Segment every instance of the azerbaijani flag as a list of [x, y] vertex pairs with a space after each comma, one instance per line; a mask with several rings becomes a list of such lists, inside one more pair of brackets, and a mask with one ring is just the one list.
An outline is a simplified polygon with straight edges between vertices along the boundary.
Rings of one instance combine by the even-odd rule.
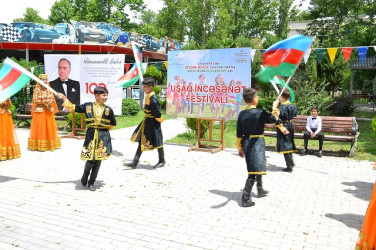
[[139, 79], [140, 78], [139, 71], [139, 70], [135, 63], [130, 70], [124, 75], [118, 79], [115, 86], [118, 87], [126, 87], [134, 85]]
[[276, 43], [270, 47], [263, 53], [262, 58], [262, 69], [256, 74], [256, 78], [260, 81], [265, 82], [270, 82], [276, 75], [285, 76], [292, 76], [302, 59], [306, 50], [307, 50], [313, 41], [311, 38], [302, 35], [298, 35], [291, 38], [280, 41]]
[[[285, 85], [286, 84], [283, 79], [279, 76], [275, 76], [273, 80], [273, 82], [277, 85], [281, 85], [282, 88], [282, 90]], [[290, 92], [290, 102], [293, 103], [295, 99], [295, 95], [293, 91], [292, 90], [288, 84], [286, 87]]]
[[142, 53], [138, 47], [137, 46], [137, 45], [132, 42], [132, 46], [135, 59], [135, 63], [129, 71], [124, 75], [118, 79], [115, 86], [118, 87], [126, 87], [134, 85], [140, 78], [141, 77], [142, 82], [143, 80], [142, 76], [144, 72], [144, 68], [142, 63]]
[[30, 81], [31, 77], [27, 75], [24, 71], [28, 71], [13, 61], [9, 58], [6, 58], [0, 71], [0, 102], [1, 102], [9, 98], [15, 94], [21, 89]]

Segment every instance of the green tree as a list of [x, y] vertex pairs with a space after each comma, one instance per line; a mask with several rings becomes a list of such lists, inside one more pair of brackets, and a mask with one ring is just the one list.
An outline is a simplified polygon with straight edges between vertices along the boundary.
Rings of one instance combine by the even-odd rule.
[[72, 6], [72, 0], [59, 0], [61, 1], [57, 1], [52, 5], [51, 9], [51, 13], [48, 18], [51, 24], [55, 25], [55, 24], [64, 22], [69, 24], [71, 19], [72, 20], [74, 16], [74, 10]]
[[277, 18], [276, 25], [275, 35], [280, 38], [285, 39], [287, 36], [287, 23], [291, 16], [290, 13], [297, 13], [296, 8], [292, 8], [293, 0], [280, 0], [277, 13], [278, 14]]
[[212, 25], [211, 20], [215, 10], [214, 5], [215, 1], [211, 0], [184, 0], [183, 3], [183, 9], [185, 24], [187, 28], [187, 35], [190, 40], [194, 40], [197, 43], [201, 45], [205, 45], [207, 36], [211, 31], [211, 27]]
[[23, 15], [25, 16], [22, 18], [17, 18], [12, 21], [14, 22], [27, 22], [42, 23], [46, 23], [46, 22], [43, 18], [39, 16], [39, 11], [36, 10], [32, 8], [28, 7], [27, 9], [26, 7], [26, 11]]
[[181, 0], [164, 0], [165, 5], [157, 15], [156, 22], [157, 26], [161, 29], [163, 38], [165, 36], [182, 41], [183, 41], [186, 33], [186, 29], [185, 20], [183, 15], [182, 2]]
[[156, 80], [158, 84], [161, 84], [162, 82], [162, 75], [155, 66], [156, 65], [150, 65], [146, 70], [145, 74], [143, 76], [145, 77], [143, 78], [148, 77], [152, 77]]

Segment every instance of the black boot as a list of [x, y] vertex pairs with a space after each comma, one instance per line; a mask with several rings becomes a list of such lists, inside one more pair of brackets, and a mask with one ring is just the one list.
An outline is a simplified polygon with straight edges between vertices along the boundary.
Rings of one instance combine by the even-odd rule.
[[136, 153], [133, 160], [129, 162], [126, 162], [125, 165], [130, 167], [132, 168], [136, 168], [139, 161], [140, 157], [142, 153], [141, 148], [141, 146], [140, 143], [137, 149]]
[[90, 171], [92, 167], [92, 163], [90, 161], [86, 161], [83, 176], [82, 174], [81, 182], [83, 186], [86, 186], [88, 181], [88, 177], [90, 173]]
[[251, 195], [252, 188], [254, 184], [255, 180], [253, 179], [247, 179], [246, 182], [245, 186], [243, 190], [242, 199], [242, 206], [245, 207], [250, 207], [256, 205], [254, 204], [256, 203], [252, 202]]
[[164, 167], [166, 163], [165, 160], [164, 155], [164, 151], [163, 147], [159, 148], [158, 149], [159, 160], [158, 163], [153, 167], [155, 168], [159, 168]]
[[101, 163], [101, 161], [94, 161], [94, 162], [90, 176], [90, 178], [88, 182], [88, 187], [90, 191], [94, 191], [96, 190], [96, 186], [95, 188], [94, 183], [97, 177]]
[[264, 197], [267, 196], [268, 192], [268, 190], [267, 192], [264, 188], [263, 190], [262, 183], [262, 175], [256, 175], [257, 186], [258, 194], [259, 199], [260, 197]]
[[291, 173], [293, 171], [292, 166], [293, 168], [292, 155], [291, 153], [287, 153], [289, 154], [284, 154], [285, 162], [286, 160], [286, 165], [287, 167], [283, 169], [282, 170], [282, 171]]

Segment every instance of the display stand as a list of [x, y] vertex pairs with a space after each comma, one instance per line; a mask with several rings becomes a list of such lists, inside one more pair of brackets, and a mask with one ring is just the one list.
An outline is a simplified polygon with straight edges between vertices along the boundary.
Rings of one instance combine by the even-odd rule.
[[63, 136], [60, 137], [63, 138], [69, 138], [80, 139], [84, 139], [86, 134], [78, 133], [78, 131], [86, 131], [86, 129], [84, 127], [84, 122], [83, 113], [80, 114], [81, 121], [80, 125], [81, 124], [80, 128], [76, 128], [75, 123], [75, 113], [76, 112], [72, 111], [72, 132], [70, 134]]
[[[198, 126], [197, 124], [198, 129], [198, 133], [197, 135], [198, 141], [196, 145], [188, 150], [189, 151], [195, 151], [193, 150], [200, 151], [210, 152], [214, 154], [226, 148], [225, 147], [223, 140], [224, 130], [224, 119], [206, 118], [197, 118]], [[221, 135], [220, 140], [213, 140], [212, 137], [212, 131], [213, 121], [219, 121], [221, 124]], [[209, 121], [209, 135], [208, 139], [204, 139], [200, 138], [201, 130], [201, 120], [205, 120]], [[208, 145], [204, 145], [200, 142], [219, 143], [219, 146]]]

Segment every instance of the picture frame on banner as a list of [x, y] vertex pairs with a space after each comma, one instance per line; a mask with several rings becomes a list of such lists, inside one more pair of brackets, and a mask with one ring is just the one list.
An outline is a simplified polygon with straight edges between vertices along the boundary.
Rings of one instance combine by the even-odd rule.
[[231, 48], [227, 49], [196, 50], [174, 51], [168, 51], [168, 69], [166, 99], [166, 116], [175, 117], [209, 118], [229, 120], [236, 120], [240, 112], [246, 105], [243, 100], [242, 95], [244, 89], [251, 86], [251, 48]]
[[132, 88], [132, 99], [139, 100], [140, 98], [140, 89]]
[[[53, 83], [56, 81], [58, 86], [57, 92], [63, 93], [67, 91], [66, 95], [69, 100], [75, 100], [75, 105], [83, 104], [89, 102], [95, 102], [94, 89], [99, 86], [106, 87], [109, 93], [109, 97], [106, 103], [109, 106], [113, 109], [115, 115], [122, 115], [122, 105], [123, 89], [115, 87], [117, 79], [124, 75], [124, 64], [125, 54], [85, 54], [81, 55], [63, 54], [45, 54], [44, 57], [45, 67], [45, 71], [48, 76], [48, 80]], [[63, 81], [57, 81], [62, 76], [58, 69], [63, 67], [68, 69], [69, 65], [59, 65], [60, 59], [65, 59], [70, 62], [70, 67], [69, 82], [65, 84], [66, 85], [71, 84], [72, 87], [67, 87], [67, 90], [63, 89], [64, 85], [62, 82]]]

